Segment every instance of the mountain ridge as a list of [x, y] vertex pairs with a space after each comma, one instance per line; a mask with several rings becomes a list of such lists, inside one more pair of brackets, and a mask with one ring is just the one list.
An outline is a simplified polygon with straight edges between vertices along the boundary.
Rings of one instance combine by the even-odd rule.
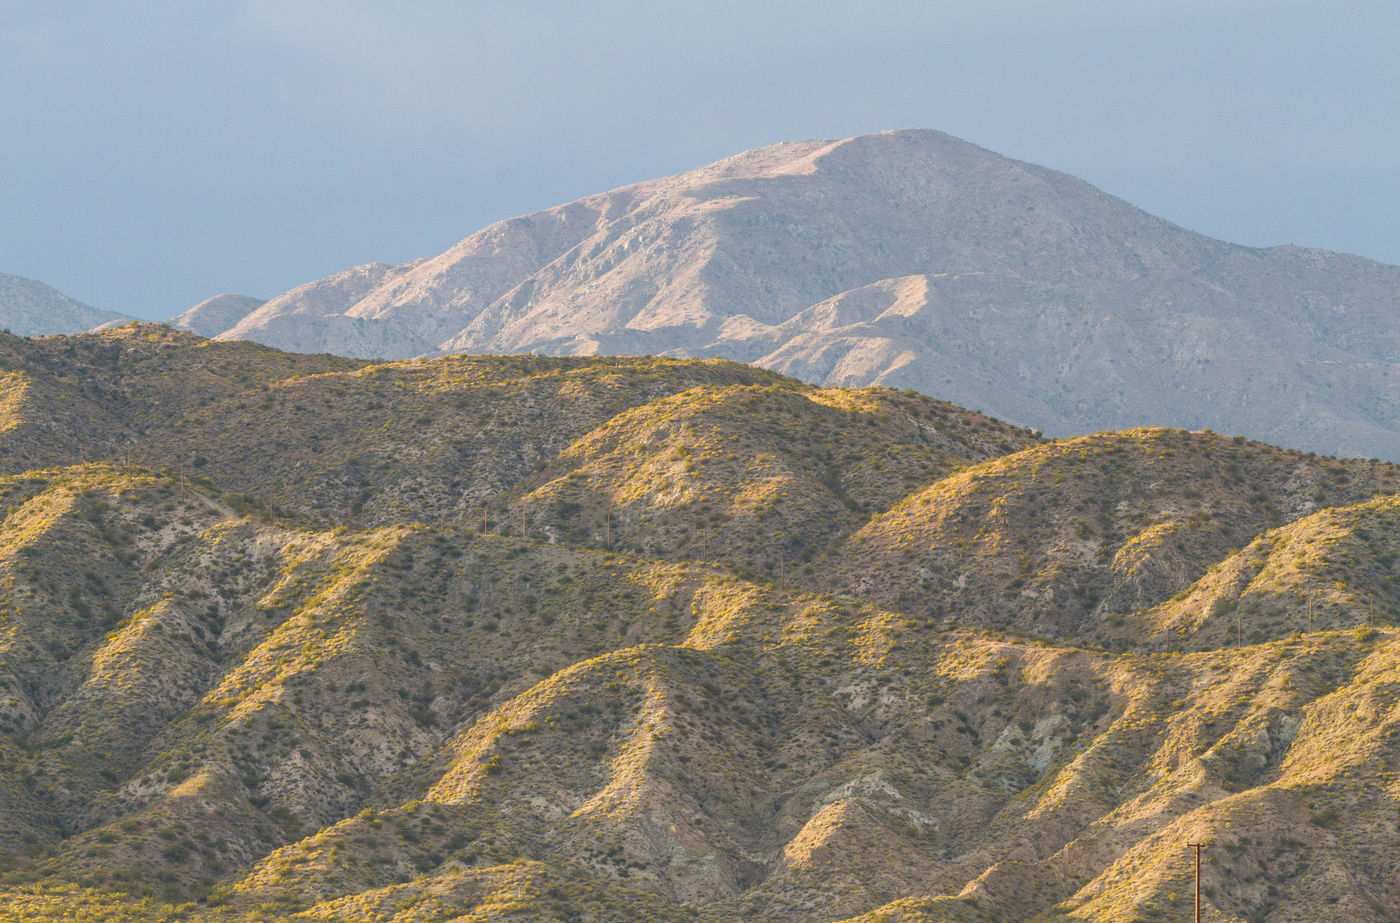
[[7, 273], [0, 272], [0, 327], [20, 336], [38, 336], [80, 333], [107, 324], [132, 322], [134, 318], [115, 312], [94, 308], [69, 297], [42, 282]]
[[0, 338], [0, 916], [37, 921], [488, 920], [673, 921], [1150, 921], [1189, 914], [1192, 841], [1211, 843], [1202, 883], [1207, 920], [1389, 920], [1400, 898], [1394, 850], [1400, 739], [1400, 465], [1295, 452], [1220, 434], [1156, 428], [1054, 440], [912, 392], [819, 387], [731, 361], [634, 357], [459, 356], [387, 363], [208, 340], [151, 324], [76, 337]]
[[636, 184], [491, 225], [437, 256], [396, 266], [369, 263], [293, 290], [257, 308], [218, 336], [252, 339], [299, 351], [391, 358], [458, 353], [723, 355], [824, 384], [906, 387], [1058, 435], [1150, 425], [1209, 428], [1316, 451], [1400, 459], [1400, 396], [1393, 357], [1400, 342], [1394, 311], [1400, 269], [1353, 256], [1294, 246], [1248, 248], [1211, 239], [1150, 215], [1067, 174], [1007, 158], [938, 132], [905, 130], [832, 141], [793, 142], [747, 152], [690, 172]]

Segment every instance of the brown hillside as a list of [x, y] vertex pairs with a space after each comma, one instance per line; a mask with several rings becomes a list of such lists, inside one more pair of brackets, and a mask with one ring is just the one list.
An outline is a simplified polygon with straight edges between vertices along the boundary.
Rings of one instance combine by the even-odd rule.
[[1050, 443], [973, 413], [904, 392], [813, 388], [730, 363], [518, 357], [375, 363], [284, 354], [139, 327], [68, 340], [0, 340], [7, 419], [0, 490], [0, 919], [67, 920], [947, 921], [1184, 920], [1190, 912], [1189, 842], [1208, 841], [1204, 918], [1216, 921], [1392, 920], [1400, 898], [1394, 844], [1400, 833], [1400, 579], [1394, 466], [1316, 457], [1205, 433], [1147, 429]]
[[1154, 429], [1092, 435], [1036, 447], [964, 469], [906, 498], [832, 550], [819, 565], [826, 586], [930, 617], [1013, 629], [1084, 642], [1100, 642], [1116, 637], [1147, 641], [1143, 635], [1114, 628], [1133, 612], [1159, 605], [1186, 588], [1223, 557], [1263, 532], [1325, 507], [1355, 503], [1400, 489], [1400, 471], [1391, 464], [1315, 457], [1208, 433]]

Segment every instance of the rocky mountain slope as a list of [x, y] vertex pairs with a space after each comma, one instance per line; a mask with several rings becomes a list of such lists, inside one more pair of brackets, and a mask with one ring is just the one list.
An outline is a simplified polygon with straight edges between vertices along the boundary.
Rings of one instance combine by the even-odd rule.
[[42, 282], [6, 273], [0, 273], [0, 328], [19, 336], [37, 336], [79, 333], [113, 322], [130, 322], [132, 318], [118, 313], [94, 308], [70, 298]]
[[393, 358], [449, 353], [638, 354], [724, 356], [827, 385], [911, 388], [1058, 435], [1149, 425], [1204, 427], [1317, 451], [1400, 460], [1399, 269], [1352, 256], [1290, 246], [1258, 250], [1214, 240], [1153, 217], [1071, 176], [1009, 159], [934, 131], [898, 131], [837, 141], [805, 141], [751, 151], [684, 174], [630, 186], [485, 228], [439, 256], [397, 266], [364, 265], [293, 290], [248, 313], [219, 334], [299, 351]]
[[1214, 921], [1391, 920], [1400, 895], [1393, 843], [1400, 834], [1400, 559], [1400, 468], [1386, 463], [1320, 457], [1205, 432], [1140, 430], [1055, 441], [910, 392], [822, 388], [728, 361], [461, 356], [390, 364], [206, 341], [161, 327], [135, 326], [75, 338], [0, 339], [0, 916], [29, 920], [239, 920], [1116, 921], [1188, 919], [1191, 899], [1189, 842], [1207, 841], [1204, 918]]
[[266, 304], [264, 300], [240, 294], [224, 293], [204, 300], [170, 321], [170, 327], [206, 337], [213, 337], [235, 325], [244, 317]]

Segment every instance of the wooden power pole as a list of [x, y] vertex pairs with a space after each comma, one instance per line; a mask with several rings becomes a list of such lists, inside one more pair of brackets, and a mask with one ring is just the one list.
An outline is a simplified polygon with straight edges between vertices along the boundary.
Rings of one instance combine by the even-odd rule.
[[1188, 847], [1194, 849], [1195, 869], [1195, 923], [1200, 923], [1201, 915], [1200, 883], [1201, 851], [1208, 844], [1200, 843], [1188, 843]]

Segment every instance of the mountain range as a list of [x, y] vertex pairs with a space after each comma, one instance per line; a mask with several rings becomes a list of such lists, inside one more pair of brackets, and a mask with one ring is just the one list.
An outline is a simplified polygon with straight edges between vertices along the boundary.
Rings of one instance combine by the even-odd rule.
[[1010, 159], [938, 132], [921, 130], [774, 145], [676, 176], [645, 182], [491, 225], [437, 256], [400, 265], [362, 265], [275, 297], [231, 323], [223, 308], [184, 315], [189, 329], [223, 338], [247, 338], [289, 350], [387, 358], [462, 353], [720, 355], [826, 385], [907, 387], [1059, 436], [1142, 425], [1205, 427], [1320, 452], [1400, 460], [1400, 269], [1348, 255], [1292, 246], [1257, 249], [1217, 241], [1156, 218], [1067, 174]]
[[[687, 173], [626, 187], [492, 225], [436, 256], [399, 265], [367, 264], [304, 285], [266, 302], [240, 295], [217, 295], [171, 321], [179, 329], [222, 339], [250, 339], [286, 350], [388, 359], [465, 353], [628, 354], [729, 358], [826, 385], [906, 387], [1058, 436], [1145, 425], [1204, 427], [1322, 453], [1400, 460], [1400, 269], [1353, 256], [1292, 246], [1258, 249], [1218, 241], [1154, 217], [1069, 175], [1001, 156], [935, 131], [910, 129], [832, 141], [792, 142], [743, 153]], [[31, 322], [9, 321], [15, 332], [73, 332], [72, 322], [38, 331]]]
[[734, 361], [640, 357], [457, 356], [384, 362], [208, 340], [152, 324], [77, 336], [0, 340], [0, 917], [33, 921], [513, 920], [634, 921], [1133, 921], [1189, 919], [1193, 894], [1191, 843], [1205, 843], [1203, 919], [1214, 921], [1392, 920], [1400, 899], [1400, 672], [1400, 466], [1291, 451], [1207, 431], [1143, 428], [1056, 440], [914, 392], [815, 386]]

